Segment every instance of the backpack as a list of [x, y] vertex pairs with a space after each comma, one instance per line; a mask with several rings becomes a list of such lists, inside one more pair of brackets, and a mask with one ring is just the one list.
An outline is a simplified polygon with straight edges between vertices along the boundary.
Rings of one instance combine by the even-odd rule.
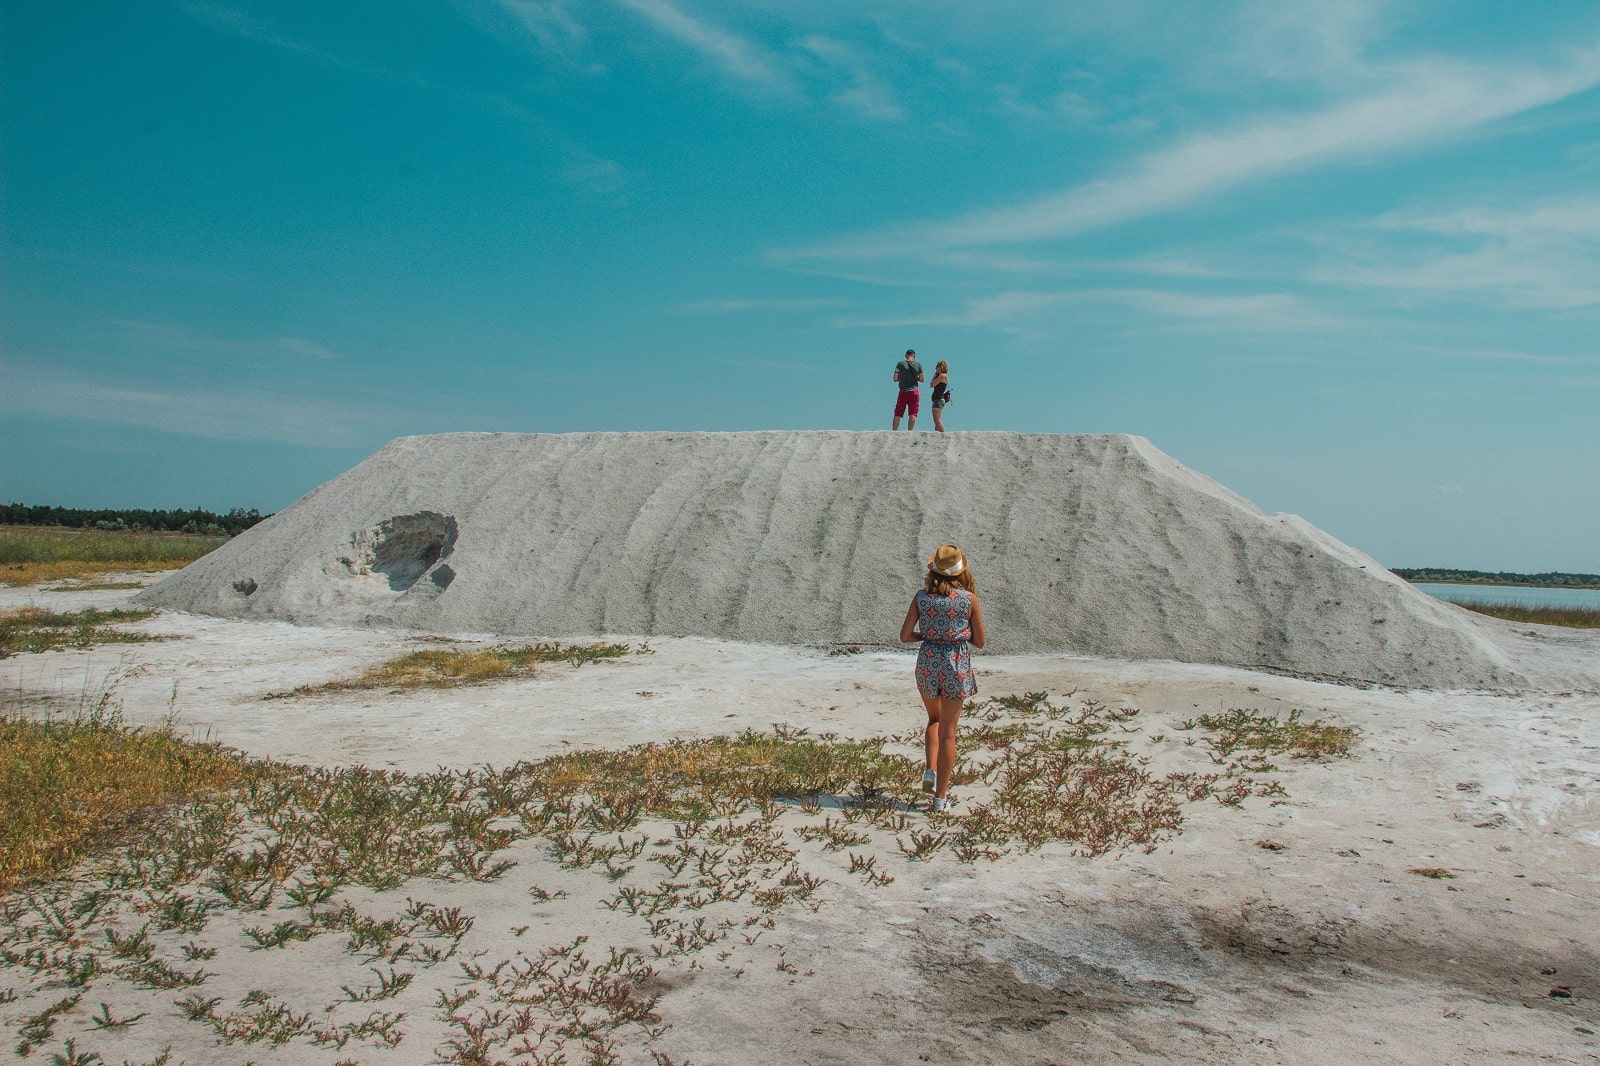
[[907, 361], [902, 361], [897, 367], [896, 372], [898, 382], [902, 391], [910, 391], [917, 389], [920, 374], [918, 365]]

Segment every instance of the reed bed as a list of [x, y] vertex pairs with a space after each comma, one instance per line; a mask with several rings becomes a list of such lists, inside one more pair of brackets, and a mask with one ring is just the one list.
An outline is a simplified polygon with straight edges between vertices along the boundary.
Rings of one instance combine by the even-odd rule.
[[1577, 628], [1600, 628], [1600, 608], [1550, 605], [1528, 605], [1499, 602], [1458, 602], [1457, 605], [1482, 614], [1515, 622], [1541, 624]]
[[27, 584], [72, 578], [87, 578], [130, 569], [156, 570], [181, 568], [226, 542], [227, 538], [175, 534], [131, 533], [66, 529], [53, 527], [0, 526], [0, 583]]

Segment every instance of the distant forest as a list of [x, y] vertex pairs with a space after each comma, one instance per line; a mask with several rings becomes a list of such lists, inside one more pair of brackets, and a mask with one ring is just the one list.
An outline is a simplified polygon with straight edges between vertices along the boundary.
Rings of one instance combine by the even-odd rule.
[[223, 515], [200, 509], [184, 510], [82, 509], [12, 503], [0, 506], [0, 525], [51, 526], [109, 531], [154, 531], [232, 537], [266, 518], [256, 509], [235, 508]]
[[1409, 581], [1505, 585], [1524, 585], [1553, 587], [1600, 588], [1600, 575], [1576, 573], [1550, 572], [1529, 574], [1510, 572], [1487, 572], [1472, 570], [1437, 568], [1424, 568], [1416, 569], [1394, 568], [1392, 572]]

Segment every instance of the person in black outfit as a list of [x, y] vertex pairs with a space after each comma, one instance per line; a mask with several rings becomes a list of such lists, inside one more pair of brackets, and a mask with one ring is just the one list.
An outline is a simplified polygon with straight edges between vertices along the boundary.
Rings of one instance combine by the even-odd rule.
[[942, 421], [942, 411], [950, 399], [950, 392], [948, 386], [948, 363], [944, 360], [939, 360], [936, 365], [936, 371], [931, 383], [932, 387], [931, 405], [935, 429], [941, 433], [945, 431]]

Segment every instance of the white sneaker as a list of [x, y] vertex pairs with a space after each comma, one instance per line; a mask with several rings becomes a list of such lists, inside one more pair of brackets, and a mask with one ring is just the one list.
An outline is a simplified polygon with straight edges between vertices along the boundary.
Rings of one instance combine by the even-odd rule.
[[923, 776], [921, 788], [924, 793], [934, 793], [936, 786], [936, 773], [931, 769], [926, 769]]
[[931, 812], [935, 814], [948, 813], [950, 805], [949, 800], [943, 797], [936, 797], [933, 801]]

